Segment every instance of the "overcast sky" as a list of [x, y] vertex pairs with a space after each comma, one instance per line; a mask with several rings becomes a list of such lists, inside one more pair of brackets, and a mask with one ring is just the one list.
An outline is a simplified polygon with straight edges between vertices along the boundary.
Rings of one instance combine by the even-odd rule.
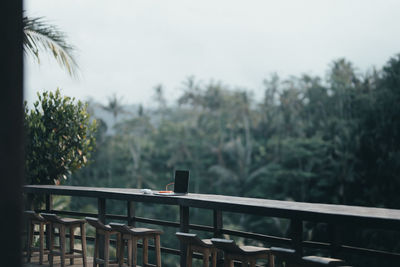
[[274, 72], [284, 77], [306, 73], [323, 76], [332, 60], [343, 57], [353, 62], [361, 72], [373, 66], [380, 68], [390, 57], [400, 52], [400, 1], [396, 0], [292, 0], [261, 1], [207, 0], [196, 1], [181, 0], [25, 0], [26, 15], [42, 16], [68, 34], [68, 41], [76, 47], [81, 76], [78, 80], [70, 78], [51, 57], [44, 57], [39, 66], [31, 57], [26, 57], [25, 71], [25, 97], [30, 101], [34, 100], [37, 91], [61, 88], [64, 94], [85, 100], [89, 97], [104, 103], [114, 93], [124, 98], [124, 104], [142, 103], [151, 105], [154, 85], [163, 84], [169, 101], [173, 101], [181, 93], [181, 83], [187, 77], [193, 75], [201, 81], [220, 81], [232, 87], [248, 88], [257, 97], [262, 96], [262, 80]]

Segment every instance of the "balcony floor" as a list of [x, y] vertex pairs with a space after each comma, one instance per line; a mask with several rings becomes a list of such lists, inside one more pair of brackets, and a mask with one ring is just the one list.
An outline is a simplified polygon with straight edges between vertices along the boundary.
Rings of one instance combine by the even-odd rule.
[[[39, 267], [37, 266], [45, 267], [50, 267], [47, 256], [46, 254], [44, 257], [43, 265], [39, 265], [39, 257], [38, 253], [34, 253], [31, 259], [31, 262], [29, 263], [26, 262], [26, 257], [24, 257], [23, 262], [23, 266], [26, 267]], [[66, 258], [65, 265], [67, 267], [83, 267], [82, 259], [80, 258], [75, 258], [74, 261], [74, 265], [70, 265], [70, 260]], [[61, 266], [60, 261], [60, 257], [54, 257], [54, 262], [53, 267], [57, 267]], [[93, 261], [92, 257], [87, 257], [87, 266], [93, 267]]]

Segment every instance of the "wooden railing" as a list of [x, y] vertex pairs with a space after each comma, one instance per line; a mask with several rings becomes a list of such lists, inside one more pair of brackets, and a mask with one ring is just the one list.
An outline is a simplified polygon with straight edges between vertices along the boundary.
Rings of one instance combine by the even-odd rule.
[[[164, 196], [143, 194], [137, 189], [106, 188], [44, 185], [26, 185], [23, 191], [28, 195], [38, 194], [46, 196], [46, 205], [44, 210], [39, 210], [63, 215], [84, 217], [85, 216], [97, 217], [100, 221], [105, 222], [109, 219], [126, 221], [127, 224], [134, 226], [136, 222], [177, 228], [182, 232], [188, 232], [193, 229], [212, 233], [214, 237], [221, 237], [225, 234], [262, 241], [275, 246], [284, 246], [294, 248], [301, 256], [307, 248], [328, 250], [331, 256], [337, 256], [344, 253], [351, 254], [366, 255], [379, 258], [390, 259], [394, 262], [400, 262], [400, 253], [387, 250], [376, 250], [342, 243], [342, 229], [356, 226], [371, 229], [380, 229], [400, 232], [400, 210], [350, 206], [294, 202], [215, 195], [197, 194], [190, 194], [183, 196]], [[273, 236], [264, 234], [226, 229], [223, 225], [223, 218], [224, 212], [230, 212], [270, 217], [284, 218], [290, 220], [290, 235], [286, 237]], [[97, 213], [88, 213], [72, 211], [61, 211], [52, 209], [52, 195], [61, 195], [97, 198], [98, 208]], [[179, 206], [179, 222], [145, 218], [135, 216], [135, 203], [152, 203]], [[320, 242], [303, 240], [303, 222], [315, 222], [328, 224], [330, 242]], [[190, 224], [189, 212], [190, 208], [208, 209], [213, 211], [213, 225], [202, 225]], [[127, 215], [106, 214], [106, 202], [109, 199], [126, 201]], [[185, 266], [186, 254], [185, 247], [181, 244], [179, 249], [163, 247], [161, 252], [180, 255], [181, 266]], [[88, 236], [89, 240], [94, 238]]]

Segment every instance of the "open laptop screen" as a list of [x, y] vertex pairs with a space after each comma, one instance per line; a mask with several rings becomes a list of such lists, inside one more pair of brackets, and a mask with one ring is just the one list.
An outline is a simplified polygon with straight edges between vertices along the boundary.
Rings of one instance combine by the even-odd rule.
[[174, 192], [174, 193], [187, 194], [188, 192], [189, 173], [189, 171], [187, 170], [176, 170], [175, 173]]

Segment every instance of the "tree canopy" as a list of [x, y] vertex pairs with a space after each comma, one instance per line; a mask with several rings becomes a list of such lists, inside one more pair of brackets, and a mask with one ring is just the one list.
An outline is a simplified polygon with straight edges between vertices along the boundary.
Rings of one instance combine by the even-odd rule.
[[25, 156], [26, 164], [26, 182], [30, 184], [57, 184], [64, 180], [75, 171], [87, 165], [95, 143], [96, 120], [90, 121], [90, 115], [86, 112], [87, 105], [73, 98], [63, 97], [58, 89], [54, 92], [44, 92], [42, 95], [38, 94], [38, 100], [34, 104], [34, 108], [30, 111], [25, 103], [25, 114], [24, 123], [26, 136], [26, 152]]

